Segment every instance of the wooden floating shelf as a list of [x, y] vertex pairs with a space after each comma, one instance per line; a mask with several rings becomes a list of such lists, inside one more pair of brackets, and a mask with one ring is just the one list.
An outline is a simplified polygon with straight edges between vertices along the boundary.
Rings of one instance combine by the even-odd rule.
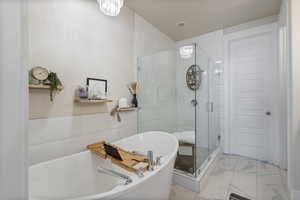
[[119, 113], [120, 112], [127, 111], [132, 111], [140, 109], [140, 107], [126, 107], [122, 108], [118, 108]]
[[82, 99], [75, 99], [75, 102], [83, 104], [91, 104], [104, 103], [113, 102], [113, 100], [106, 99], [102, 100], [96, 100]]
[[[30, 84], [29, 85], [29, 89], [50, 89], [50, 85], [38, 84], [40, 85]], [[58, 86], [58, 89], [61, 90], [65, 87], [62, 86]]]

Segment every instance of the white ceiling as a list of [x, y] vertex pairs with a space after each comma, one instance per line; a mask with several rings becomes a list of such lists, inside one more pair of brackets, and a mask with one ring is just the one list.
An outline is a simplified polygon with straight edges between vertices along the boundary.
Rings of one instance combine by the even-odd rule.
[[[279, 13], [281, 0], [126, 0], [126, 6], [130, 8], [143, 17], [149, 22], [155, 26], [161, 31], [176, 41], [182, 40], [220, 29], [237, 25], [254, 20], [278, 14]], [[177, 23], [184, 21], [185, 25], [182, 27], [177, 26]]]

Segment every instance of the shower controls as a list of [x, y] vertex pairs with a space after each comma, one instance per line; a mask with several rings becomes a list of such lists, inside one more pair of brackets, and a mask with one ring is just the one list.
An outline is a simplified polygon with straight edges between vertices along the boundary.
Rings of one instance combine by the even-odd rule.
[[198, 104], [197, 100], [196, 99], [192, 99], [194, 100], [191, 100], [191, 104], [194, 106], [197, 106]]

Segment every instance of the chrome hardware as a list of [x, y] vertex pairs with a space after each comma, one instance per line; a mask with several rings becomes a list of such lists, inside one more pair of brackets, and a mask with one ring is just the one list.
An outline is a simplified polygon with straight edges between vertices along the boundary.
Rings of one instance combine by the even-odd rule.
[[214, 112], [214, 103], [212, 101], [210, 104], [210, 112]]
[[207, 112], [214, 112], [214, 103], [212, 102], [207, 102]]
[[100, 167], [98, 167], [97, 170], [99, 173], [103, 173], [114, 177], [120, 178], [124, 180], [125, 180], [125, 185], [127, 185], [131, 183], [132, 183], [132, 179], [128, 176], [120, 173], [113, 170]]
[[148, 165], [149, 171], [153, 171], [154, 169], [154, 164], [153, 151], [148, 151], [147, 153]]
[[271, 114], [270, 110], [269, 112], [268, 110], [265, 114], [268, 116], [272, 115]]
[[162, 156], [158, 156], [156, 159], [156, 163], [154, 163], [158, 166], [162, 165], [161, 164], [161, 160]]
[[144, 177], [144, 172], [142, 168], [139, 169], [135, 172], [138, 177], [140, 178]]
[[191, 100], [191, 104], [194, 106], [197, 106], [198, 104], [197, 100], [196, 99], [192, 99], [194, 100]]

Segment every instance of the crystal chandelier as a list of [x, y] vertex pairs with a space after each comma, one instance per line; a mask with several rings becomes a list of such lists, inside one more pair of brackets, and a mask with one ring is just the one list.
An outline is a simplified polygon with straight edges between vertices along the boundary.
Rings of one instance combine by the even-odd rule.
[[117, 16], [120, 12], [120, 11], [124, 4], [124, 0], [97, 0], [98, 3], [101, 11], [106, 15], [111, 16]]
[[186, 59], [187, 59], [191, 58], [194, 50], [194, 47], [191, 45], [187, 45], [189, 46], [182, 46], [179, 51], [180, 53], [181, 58]]

